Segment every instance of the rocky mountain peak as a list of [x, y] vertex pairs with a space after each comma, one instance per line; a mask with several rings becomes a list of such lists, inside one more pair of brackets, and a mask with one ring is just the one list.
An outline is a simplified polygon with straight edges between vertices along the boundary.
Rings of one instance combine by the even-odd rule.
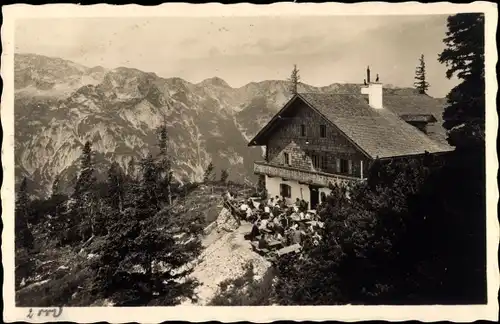
[[232, 88], [226, 81], [219, 77], [215, 77], [208, 78], [200, 82], [198, 85], [203, 86], [212, 86], [224, 88], [232, 89]]

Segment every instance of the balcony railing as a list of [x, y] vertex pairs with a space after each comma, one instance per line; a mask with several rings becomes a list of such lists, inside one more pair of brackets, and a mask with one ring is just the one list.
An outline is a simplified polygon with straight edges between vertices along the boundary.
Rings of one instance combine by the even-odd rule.
[[348, 184], [357, 181], [365, 180], [358, 177], [335, 174], [299, 169], [291, 167], [274, 165], [267, 163], [264, 161], [256, 161], [254, 164], [254, 173], [267, 175], [271, 177], [280, 177], [289, 180], [294, 180], [303, 183], [326, 187], [330, 184]]

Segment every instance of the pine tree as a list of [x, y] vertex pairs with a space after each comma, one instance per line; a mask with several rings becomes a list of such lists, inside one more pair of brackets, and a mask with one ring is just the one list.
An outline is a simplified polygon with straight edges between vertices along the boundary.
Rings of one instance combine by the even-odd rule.
[[165, 122], [163, 125], [159, 127], [158, 134], [158, 139], [159, 151], [158, 162], [160, 177], [159, 189], [161, 196], [166, 196], [169, 205], [173, 204], [172, 203], [172, 183], [173, 177], [172, 166], [171, 168], [172, 163], [171, 159], [168, 153], [168, 131]]
[[439, 61], [449, 67], [446, 74], [449, 79], [455, 74], [462, 82], [452, 89], [447, 97], [448, 104], [443, 115], [444, 122], [443, 126], [449, 131], [448, 140], [451, 145], [459, 147], [471, 147], [484, 146], [485, 114], [484, 42], [485, 27], [483, 14], [471, 13], [461, 13], [449, 17], [447, 23], [448, 30], [444, 42], [446, 47], [439, 56]]
[[65, 224], [68, 220], [64, 218], [68, 216], [65, 215], [66, 209], [67, 196], [65, 194], [61, 193], [60, 176], [56, 175], [52, 185], [51, 197], [49, 199], [50, 203], [53, 207], [52, 212], [52, 218], [48, 223], [50, 231], [56, 235], [60, 235], [65, 229]]
[[159, 182], [160, 177], [158, 168], [150, 152], [140, 163], [142, 175], [138, 190], [139, 198], [136, 209], [137, 215], [141, 218], [146, 218], [152, 214], [154, 215], [160, 208], [160, 200], [159, 200], [157, 187]]
[[229, 176], [229, 174], [227, 170], [228, 169], [225, 169], [221, 170], [220, 180], [222, 183], [226, 183], [227, 180]]
[[107, 192], [107, 197], [109, 205], [116, 211], [123, 211], [123, 203], [125, 192], [124, 186], [125, 184], [125, 177], [120, 167], [117, 162], [113, 162], [110, 167], [108, 171]]
[[[446, 203], [443, 214], [447, 214], [455, 227], [451, 232], [454, 238], [449, 238], [456, 250], [461, 250], [461, 254], [452, 254], [447, 265], [450, 286], [455, 296], [466, 294], [477, 297], [476, 302], [484, 303], [486, 299], [486, 272], [484, 266], [486, 262], [486, 172], [485, 149], [485, 76], [484, 62], [485, 56], [485, 16], [481, 13], [461, 13], [448, 17], [446, 38], [443, 40], [446, 46], [439, 56], [439, 61], [449, 67], [445, 75], [449, 78], [456, 76], [462, 82], [451, 90], [447, 97], [447, 105], [443, 114], [444, 126], [448, 131], [448, 142], [456, 148], [450, 155], [444, 172], [435, 184], [444, 197], [440, 199]], [[469, 278], [461, 283], [460, 278]]]
[[57, 174], [53, 182], [52, 187], [51, 193], [52, 197], [53, 197], [59, 194], [60, 192], [60, 176], [58, 175]]
[[[159, 211], [153, 206], [155, 198], [151, 196], [154, 190], [148, 191], [147, 183], [152, 184], [155, 178], [153, 158], [149, 156], [142, 162], [143, 178], [141, 186], [142, 195], [137, 210], [129, 207], [110, 229], [112, 235], [108, 236], [100, 259], [95, 265], [97, 274], [94, 294], [104, 298], [110, 298], [119, 306], [169, 306], [178, 304], [181, 297], [194, 298], [194, 292], [197, 282], [187, 276], [193, 271], [189, 264], [198, 257], [202, 248], [200, 238], [203, 228], [203, 214], [192, 215], [184, 211], [181, 215], [172, 215], [169, 208]], [[174, 236], [180, 233], [187, 235], [186, 241], [180, 240]]]
[[136, 161], [135, 160], [132, 156], [128, 163], [127, 168], [127, 174], [129, 177], [130, 178], [135, 180], [137, 175], [136, 165]]
[[208, 183], [206, 182], [213, 181], [214, 174], [214, 166], [212, 162], [210, 162], [207, 167], [204, 173], [203, 182]]
[[423, 53], [419, 60], [419, 64], [416, 69], [415, 74], [415, 80], [414, 84], [415, 88], [419, 91], [420, 94], [426, 94], [427, 91], [430, 85], [426, 80], [426, 67]]
[[96, 231], [95, 224], [96, 226], [97, 201], [95, 183], [96, 185], [95, 170], [93, 160], [93, 154], [90, 141], [87, 141], [84, 145], [80, 159], [81, 164], [80, 169], [80, 173], [77, 179], [72, 198], [74, 203], [72, 210], [73, 218], [70, 227], [79, 226], [78, 236], [83, 239], [93, 236]]
[[290, 78], [287, 80], [290, 82], [290, 86], [289, 91], [292, 95], [294, 95], [298, 93], [298, 85], [300, 81], [300, 79], [299, 70], [298, 70], [296, 65], [294, 65], [294, 70], [293, 68]]
[[27, 217], [28, 219], [28, 208], [29, 200], [27, 192], [27, 179], [23, 178], [18, 191], [16, 199], [15, 210], [15, 245], [16, 249], [26, 248], [27, 249], [32, 249], [34, 245], [34, 239], [32, 234], [28, 226]]

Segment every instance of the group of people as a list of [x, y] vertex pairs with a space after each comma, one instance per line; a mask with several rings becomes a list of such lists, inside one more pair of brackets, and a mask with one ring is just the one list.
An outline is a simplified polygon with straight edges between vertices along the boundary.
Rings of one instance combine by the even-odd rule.
[[[244, 200], [239, 206], [239, 214], [242, 219], [252, 223], [252, 229], [247, 238], [253, 241], [258, 240], [258, 245], [260, 249], [268, 248], [270, 243], [278, 241], [283, 247], [295, 244], [302, 244], [308, 241], [313, 244], [318, 244], [321, 238], [317, 231], [323, 224], [316, 213], [312, 211], [308, 211], [308, 204], [305, 200], [297, 198], [294, 205], [288, 205], [285, 199], [278, 196], [257, 202], [251, 199]], [[228, 194], [228, 199], [235, 199], [232, 195]]]

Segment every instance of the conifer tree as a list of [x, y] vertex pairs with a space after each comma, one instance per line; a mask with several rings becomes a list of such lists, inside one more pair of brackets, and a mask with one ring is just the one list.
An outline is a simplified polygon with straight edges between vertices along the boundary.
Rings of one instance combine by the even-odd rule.
[[171, 166], [172, 164], [171, 158], [168, 151], [168, 133], [165, 121], [163, 125], [159, 127], [158, 134], [158, 140], [159, 150], [158, 163], [160, 175], [159, 190], [163, 197], [163, 189], [165, 189], [165, 195], [170, 206], [172, 203], [172, 184], [173, 174]]
[[27, 179], [23, 178], [18, 191], [16, 199], [15, 210], [15, 245], [16, 249], [24, 248], [28, 249], [32, 249], [34, 244], [34, 239], [32, 234], [28, 226], [27, 217], [28, 219], [28, 208], [29, 200], [27, 190]]
[[[454, 295], [468, 294], [477, 297], [476, 302], [484, 303], [486, 299], [486, 272], [484, 266], [486, 262], [486, 189], [485, 130], [485, 18], [483, 13], [460, 13], [448, 17], [446, 38], [444, 38], [445, 48], [439, 56], [439, 61], [447, 65], [446, 77], [456, 76], [461, 82], [451, 90], [447, 96], [447, 104], [443, 114], [444, 126], [448, 131], [448, 143], [456, 148], [449, 156], [447, 165], [442, 177], [435, 185], [445, 197], [441, 199], [447, 203], [445, 211], [455, 226], [454, 230], [449, 232], [454, 234], [453, 245], [462, 252], [453, 256], [449, 261], [448, 276], [451, 280], [450, 286], [455, 287]], [[468, 278], [468, 280], [460, 282], [460, 278]]]
[[207, 167], [204, 173], [203, 182], [207, 183], [205, 182], [213, 181], [214, 175], [214, 166], [212, 162], [210, 162]]
[[130, 178], [135, 180], [137, 175], [136, 172], [136, 162], [134, 158], [135, 157], [131, 157], [131, 158], [128, 163], [127, 168], [127, 174]]
[[223, 183], [225, 183], [227, 180], [229, 176], [229, 174], [227, 170], [228, 169], [223, 169], [222, 171], [221, 169], [220, 181]]
[[146, 218], [152, 214], [154, 214], [160, 209], [160, 203], [157, 188], [159, 180], [159, 171], [150, 152], [141, 162], [140, 166], [141, 166], [142, 175], [141, 180], [139, 186], [139, 198], [136, 211], [137, 215], [141, 218]]
[[426, 94], [427, 91], [430, 85], [427, 81], [426, 76], [426, 67], [423, 53], [419, 60], [419, 64], [416, 69], [415, 74], [415, 80], [414, 84], [415, 88], [419, 91], [420, 94]]
[[125, 178], [123, 172], [117, 162], [113, 162], [110, 167], [108, 171], [107, 192], [107, 198], [110, 206], [116, 211], [123, 211], [123, 203], [125, 191], [124, 186]]
[[59, 194], [60, 192], [60, 176], [58, 175], [57, 174], [53, 182], [52, 187], [51, 193], [52, 197], [53, 197]]
[[447, 23], [448, 30], [444, 42], [446, 47], [439, 56], [439, 61], [448, 67], [446, 74], [448, 78], [456, 75], [462, 82], [453, 88], [447, 96], [448, 105], [443, 114], [444, 126], [449, 132], [448, 140], [451, 145], [459, 147], [484, 146], [485, 112], [484, 46], [485, 38], [484, 14], [475, 13], [461, 13], [449, 17]]
[[290, 86], [289, 91], [292, 95], [294, 95], [298, 93], [298, 85], [300, 81], [299, 69], [298, 71], [297, 66], [295, 64], [290, 77], [288, 80], [290, 82]]
[[95, 186], [96, 182], [92, 148], [91, 149], [91, 144], [88, 140], [84, 145], [80, 159], [81, 164], [80, 169], [80, 173], [77, 179], [72, 197], [73, 201], [73, 209], [72, 207], [73, 217], [71, 227], [80, 224], [79, 229], [79, 234], [80, 238], [85, 239], [95, 234], [95, 220], [97, 209], [96, 202], [96, 190]]
[[[137, 193], [135, 208], [127, 208], [110, 228], [112, 235], [108, 236], [101, 258], [95, 265], [98, 272], [94, 293], [105, 298], [110, 298], [120, 306], [144, 306], [149, 305], [166, 306], [178, 304], [181, 297], [193, 297], [196, 282], [186, 277], [193, 269], [188, 265], [201, 253], [201, 242], [199, 238], [203, 227], [203, 215], [191, 215], [185, 212], [181, 217], [171, 215], [169, 207], [160, 211], [156, 188], [159, 178], [158, 165], [150, 154], [140, 162], [142, 172], [139, 189]], [[189, 241], [180, 241], [173, 236], [179, 233], [187, 234]]]

